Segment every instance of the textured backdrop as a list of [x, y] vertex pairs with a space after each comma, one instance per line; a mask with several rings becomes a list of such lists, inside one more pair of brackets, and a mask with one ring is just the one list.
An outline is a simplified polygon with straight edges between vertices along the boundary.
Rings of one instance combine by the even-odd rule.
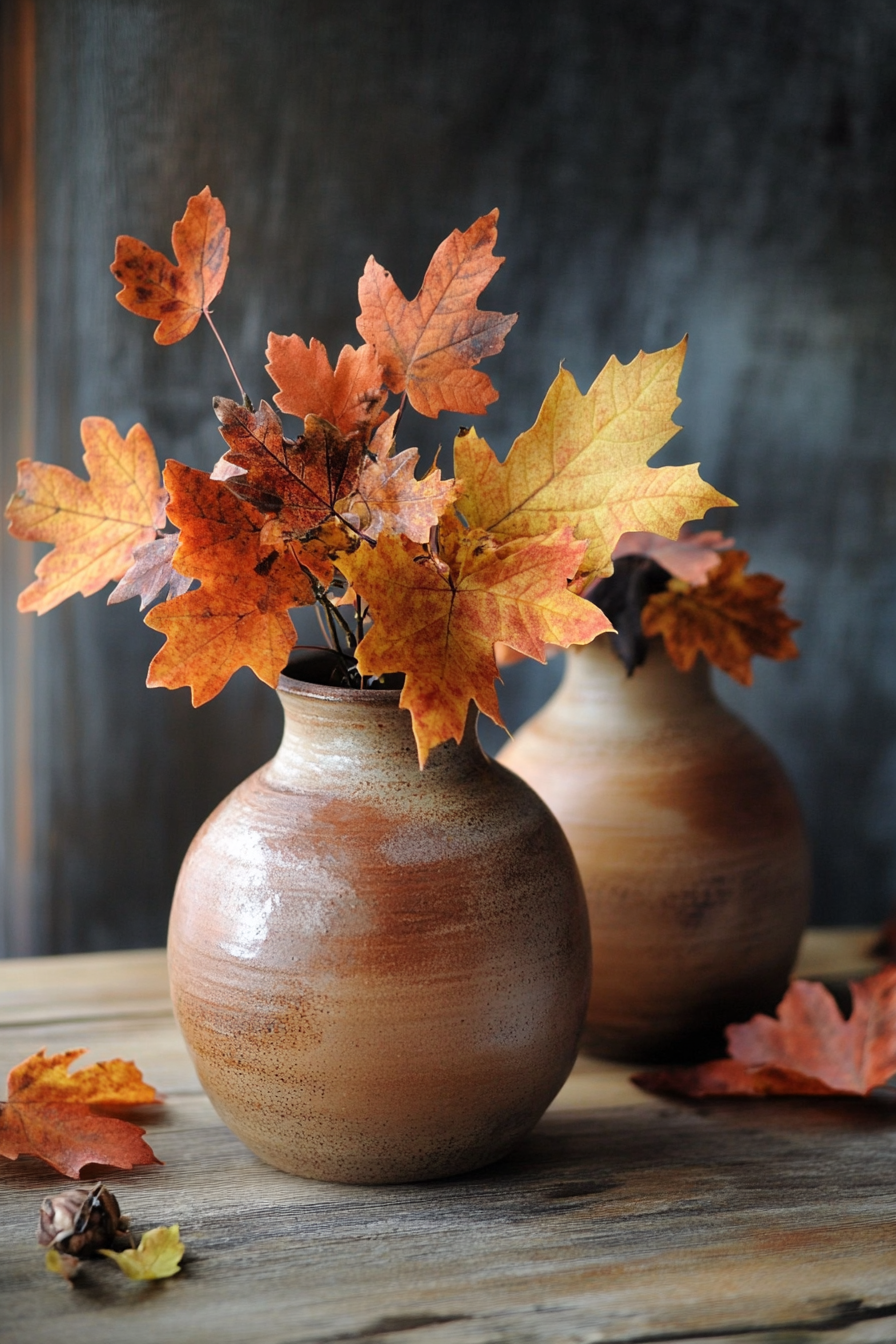
[[[413, 293], [437, 242], [498, 204], [505, 266], [488, 292], [488, 306], [521, 313], [503, 354], [486, 365], [502, 396], [479, 427], [500, 454], [532, 419], [561, 359], [584, 388], [613, 351], [623, 360], [691, 334], [678, 420], [684, 427], [661, 461], [701, 460], [707, 478], [742, 504], [729, 525], [755, 563], [787, 579], [787, 607], [804, 621], [799, 663], [760, 666], [750, 692], [722, 680], [721, 694], [774, 744], [796, 782], [815, 841], [816, 919], [859, 923], [883, 915], [896, 888], [896, 340], [896, 7], [882, 0], [553, 0], [457, 0], [449, 6], [374, 0], [332, 5], [214, 0], [36, 0], [36, 456], [80, 469], [79, 419], [89, 413], [147, 425], [161, 454], [209, 467], [220, 451], [210, 397], [233, 389], [208, 329], [171, 349], [154, 346], [150, 327], [119, 308], [108, 267], [119, 231], [164, 247], [189, 195], [208, 183], [224, 200], [233, 232], [231, 270], [215, 316], [252, 396], [271, 394], [262, 359], [268, 329], [320, 336], [332, 349], [355, 338], [356, 280], [370, 251]], [[176, 869], [191, 835], [215, 801], [275, 747], [279, 716], [273, 695], [244, 672], [206, 709], [191, 711], [188, 692], [145, 691], [142, 681], [159, 638], [141, 625], [135, 608], [77, 598], [24, 633], [14, 611], [15, 561], [6, 545], [2, 622], [6, 843], [5, 951], [70, 950], [161, 942]], [[556, 681], [557, 666], [513, 670], [505, 703], [512, 724], [530, 712]], [[7, 405], [2, 488], [10, 492], [23, 419]], [[413, 423], [422, 446], [450, 445], [458, 418]], [[17, 183], [7, 171], [5, 209]]]

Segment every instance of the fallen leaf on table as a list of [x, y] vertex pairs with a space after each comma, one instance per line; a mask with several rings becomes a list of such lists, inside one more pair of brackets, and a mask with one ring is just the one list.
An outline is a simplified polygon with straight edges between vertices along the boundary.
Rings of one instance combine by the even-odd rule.
[[478, 310], [478, 297], [504, 261], [492, 255], [497, 238], [497, 209], [477, 220], [465, 233], [455, 230], [436, 250], [415, 300], [407, 300], [388, 271], [370, 256], [359, 284], [360, 315], [357, 320], [358, 331], [376, 351], [386, 386], [394, 393], [406, 392], [412, 407], [433, 419], [443, 410], [480, 415], [498, 396], [488, 376], [473, 369], [483, 358], [498, 353], [517, 316]]
[[81, 1269], [82, 1262], [75, 1256], [60, 1252], [52, 1246], [45, 1254], [45, 1266], [48, 1271], [56, 1274], [63, 1278], [71, 1289], [72, 1281]]
[[144, 1233], [138, 1247], [119, 1252], [103, 1249], [99, 1253], [115, 1262], [125, 1275], [132, 1280], [155, 1280], [171, 1277], [179, 1272], [185, 1247], [179, 1236], [179, 1224], [168, 1227], [159, 1227]]
[[462, 740], [470, 701], [503, 727], [496, 691], [495, 642], [502, 641], [530, 657], [544, 662], [546, 644], [586, 643], [610, 625], [601, 612], [566, 588], [585, 548], [565, 528], [547, 536], [506, 543], [446, 519], [441, 523], [441, 550], [437, 559], [399, 537], [382, 536], [375, 548], [366, 543], [339, 561], [341, 570], [366, 601], [375, 624], [356, 649], [357, 667], [364, 676], [406, 672], [400, 705], [410, 710], [421, 766], [433, 747], [450, 737]]
[[371, 431], [384, 417], [383, 407], [387, 393], [383, 386], [383, 373], [373, 347], [365, 344], [358, 349], [345, 345], [340, 353], [335, 370], [330, 367], [325, 346], [313, 337], [308, 347], [297, 334], [287, 337], [269, 333], [266, 370], [280, 390], [273, 399], [282, 412], [304, 418], [310, 414], [332, 423], [347, 439], [357, 434], [366, 443]]
[[171, 564], [179, 539], [177, 532], [163, 535], [135, 549], [132, 564], [107, 599], [107, 605], [122, 603], [136, 596], [140, 597], [140, 611], [144, 611], [167, 586], [169, 600], [188, 591], [193, 580], [177, 572]]
[[141, 425], [134, 425], [123, 440], [111, 420], [90, 416], [81, 421], [81, 435], [89, 480], [85, 481], [63, 467], [25, 459], [18, 463], [18, 486], [6, 509], [10, 534], [21, 540], [54, 543], [55, 549], [41, 559], [36, 568], [37, 580], [19, 595], [18, 610], [45, 613], [77, 592], [87, 596], [126, 574], [137, 548], [152, 541], [165, 525], [165, 497], [153, 443]]
[[773, 1018], [760, 1013], [746, 1023], [728, 1026], [726, 1033], [730, 1058], [691, 1067], [661, 1069], [635, 1075], [632, 1081], [647, 1091], [697, 1097], [732, 1095], [841, 1095], [866, 1096], [896, 1074], [896, 967], [888, 967], [868, 979], [850, 984], [854, 1003], [848, 1020], [843, 1018], [830, 991], [817, 982], [793, 981]]
[[682, 671], [690, 670], [701, 652], [711, 662], [745, 686], [752, 683], [751, 657], [758, 654], [777, 661], [799, 657], [799, 650], [789, 634], [802, 623], [789, 617], [780, 605], [784, 583], [767, 574], [744, 574], [750, 556], [745, 551], [733, 550], [723, 554], [705, 584], [695, 587], [672, 579], [665, 592], [652, 594], [642, 610], [641, 623], [646, 637], [662, 635], [670, 660]]
[[681, 428], [670, 419], [679, 402], [677, 386], [686, 349], [685, 339], [678, 346], [650, 354], [641, 353], [627, 366], [611, 358], [586, 394], [580, 393], [572, 375], [562, 368], [547, 395], [534, 425], [516, 439], [503, 463], [474, 429], [459, 435], [455, 443], [454, 470], [464, 484], [458, 506], [471, 527], [480, 527], [506, 540], [541, 535], [569, 522], [577, 538], [588, 542], [577, 590], [612, 570], [612, 553], [623, 533], [646, 530], [676, 539], [684, 522], [701, 517], [711, 507], [733, 503], [701, 479], [696, 465], [652, 468], [646, 463]]
[[206, 187], [199, 195], [189, 198], [184, 217], [172, 227], [172, 245], [177, 264], [132, 236], [118, 236], [115, 257], [110, 269], [124, 288], [116, 294], [117, 301], [134, 314], [159, 322], [153, 337], [158, 344], [169, 345], [179, 341], [192, 332], [222, 288], [227, 268], [230, 231], [226, 226], [224, 206]]
[[77, 1177], [85, 1164], [96, 1163], [125, 1169], [159, 1162], [142, 1137], [146, 1130], [127, 1121], [98, 1115], [89, 1109], [91, 1105], [115, 1107], [142, 1105], [161, 1101], [154, 1088], [145, 1083], [136, 1064], [119, 1059], [98, 1063], [69, 1075], [69, 1066], [86, 1052], [80, 1048], [47, 1057], [42, 1049], [12, 1069], [8, 1077], [8, 1099], [0, 1105], [0, 1155], [10, 1159], [26, 1154], [40, 1158], [66, 1176]]

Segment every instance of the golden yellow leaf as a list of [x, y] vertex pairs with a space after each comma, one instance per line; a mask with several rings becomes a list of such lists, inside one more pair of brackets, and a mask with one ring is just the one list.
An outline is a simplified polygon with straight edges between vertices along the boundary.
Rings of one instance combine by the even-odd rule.
[[623, 532], [646, 531], [677, 539], [682, 523], [702, 517], [708, 508], [733, 503], [700, 478], [697, 466], [649, 468], [646, 463], [680, 428], [670, 419], [679, 402], [677, 385], [686, 349], [686, 337], [676, 347], [638, 356], [626, 366], [611, 358], [586, 394], [580, 393], [572, 375], [562, 368], [548, 392], [534, 426], [516, 439], [504, 463], [499, 462], [487, 443], [472, 430], [456, 438], [454, 471], [464, 484], [458, 506], [472, 527], [480, 527], [506, 540], [542, 535], [570, 523], [577, 539], [589, 542], [580, 574], [585, 581], [612, 572], [612, 552]]
[[451, 737], [461, 741], [471, 699], [499, 725], [503, 723], [495, 690], [497, 671], [494, 654], [495, 642], [502, 641], [530, 657], [544, 662], [546, 644], [587, 643], [611, 626], [601, 611], [568, 590], [567, 581], [580, 561], [584, 544], [574, 541], [568, 527], [547, 536], [504, 543], [478, 531], [466, 531], [448, 516], [440, 525], [441, 547], [438, 560], [398, 536], [382, 536], [375, 548], [365, 544], [339, 560], [340, 569], [368, 604], [375, 624], [356, 649], [358, 669], [365, 676], [404, 671], [406, 676], [400, 704], [411, 712], [421, 767], [433, 747]]
[[158, 1227], [147, 1232], [142, 1236], [138, 1248], [117, 1252], [103, 1248], [99, 1253], [115, 1261], [124, 1274], [132, 1280], [154, 1280], [171, 1277], [179, 1272], [185, 1247], [179, 1236], [179, 1224], [168, 1227]]
[[111, 420], [90, 416], [81, 421], [84, 460], [90, 479], [85, 481], [63, 467], [24, 459], [18, 463], [18, 487], [6, 509], [10, 533], [18, 539], [54, 543], [55, 549], [41, 559], [36, 568], [37, 579], [18, 598], [18, 610], [45, 613], [77, 592], [89, 597], [112, 579], [120, 579], [131, 565], [135, 548], [154, 540], [157, 530], [165, 526], [165, 495], [153, 444], [142, 425], [134, 425], [123, 440]]

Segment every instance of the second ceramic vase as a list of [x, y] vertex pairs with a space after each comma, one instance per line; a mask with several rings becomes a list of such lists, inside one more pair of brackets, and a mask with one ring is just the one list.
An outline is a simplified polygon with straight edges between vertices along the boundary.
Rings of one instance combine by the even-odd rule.
[[606, 1057], [640, 1060], [686, 1059], [721, 1051], [723, 1026], [761, 1011], [772, 1012], [785, 990], [808, 913], [809, 865], [807, 845], [795, 795], [776, 758], [754, 733], [715, 699], [704, 659], [688, 674], [674, 669], [659, 640], [652, 640], [647, 662], [629, 678], [605, 636], [584, 649], [569, 652], [563, 684], [553, 698], [500, 753], [500, 759], [535, 788], [561, 822], [580, 866], [592, 929], [594, 975], [585, 1036], [586, 1047]]

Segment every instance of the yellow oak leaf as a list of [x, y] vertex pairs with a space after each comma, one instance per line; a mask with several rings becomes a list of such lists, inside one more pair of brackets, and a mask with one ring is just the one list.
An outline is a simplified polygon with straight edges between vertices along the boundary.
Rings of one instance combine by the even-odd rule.
[[496, 691], [495, 643], [501, 640], [530, 657], [544, 662], [546, 644], [584, 644], [611, 627], [604, 614], [568, 589], [567, 580], [575, 573], [585, 548], [566, 527], [544, 537], [505, 542], [446, 520], [440, 526], [441, 548], [438, 560], [399, 537], [382, 536], [375, 548], [367, 544], [340, 559], [340, 569], [367, 603], [375, 624], [355, 650], [361, 675], [406, 674], [400, 704], [411, 712], [421, 767], [432, 748], [449, 738], [462, 739], [470, 701], [503, 727]]
[[100, 1254], [114, 1261], [126, 1276], [133, 1280], [156, 1280], [171, 1277], [180, 1272], [185, 1247], [180, 1237], [178, 1224], [167, 1227], [157, 1227], [143, 1234], [138, 1247], [118, 1252], [101, 1248]]
[[155, 539], [157, 531], [165, 526], [165, 493], [153, 444], [142, 425], [134, 425], [123, 440], [111, 420], [90, 416], [81, 421], [84, 460], [90, 479], [85, 481], [63, 467], [24, 459], [18, 463], [18, 486], [6, 510], [11, 535], [22, 540], [54, 543], [55, 549], [41, 559], [36, 568], [37, 579], [18, 598], [18, 610], [45, 613], [75, 593], [91, 596], [111, 580], [119, 580], [131, 566], [135, 549]]
[[539, 536], [569, 522], [577, 538], [588, 542], [578, 589], [598, 576], [612, 573], [612, 552], [623, 532], [646, 531], [677, 539], [682, 523], [702, 516], [711, 507], [733, 503], [701, 479], [696, 466], [649, 468], [646, 463], [680, 428], [670, 419], [679, 402], [677, 385], [686, 349], [686, 337], [676, 347], [638, 356], [626, 366], [611, 358], [586, 394], [580, 393], [572, 375], [562, 368], [548, 392], [534, 426], [517, 438], [503, 464], [473, 429], [457, 437], [455, 445], [455, 472], [464, 484], [459, 506], [471, 527], [480, 527], [504, 539]]

